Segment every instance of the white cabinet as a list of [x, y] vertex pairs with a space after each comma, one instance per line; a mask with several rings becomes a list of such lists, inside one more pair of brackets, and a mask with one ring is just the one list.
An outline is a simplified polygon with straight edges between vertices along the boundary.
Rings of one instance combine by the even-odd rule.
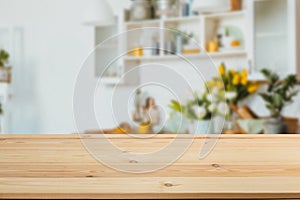
[[113, 61], [118, 57], [119, 53], [119, 42], [117, 37], [110, 38], [117, 34], [119, 30], [118, 25], [112, 25], [108, 26], [94, 26], [94, 43], [95, 49], [91, 56], [93, 56], [95, 68], [95, 77], [102, 77], [102, 81], [108, 84], [118, 82], [119, 78], [122, 73], [121, 68], [122, 63], [119, 60]]
[[298, 60], [297, 59], [297, 14], [297, 0], [247, 0], [247, 6], [249, 15], [249, 32], [251, 33], [249, 39], [250, 48], [248, 52], [249, 61], [251, 72], [251, 79], [261, 79], [262, 77], [259, 72], [262, 68], [267, 68], [277, 72], [282, 76], [292, 73], [297, 73]]

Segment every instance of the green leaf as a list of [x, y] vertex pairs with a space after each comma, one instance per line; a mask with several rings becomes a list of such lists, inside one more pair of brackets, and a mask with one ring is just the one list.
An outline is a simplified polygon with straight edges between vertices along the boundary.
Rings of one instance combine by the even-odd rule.
[[275, 94], [273, 98], [273, 103], [275, 107], [281, 107], [283, 104], [283, 99], [281, 95], [279, 94]]
[[8, 62], [9, 56], [8, 52], [4, 51], [6, 50], [0, 49], [0, 66], [4, 66], [4, 64], [6, 64]]
[[181, 105], [178, 101], [174, 100], [171, 100], [171, 103], [168, 107], [174, 110], [175, 111], [179, 112], [183, 112], [183, 109]]
[[272, 103], [272, 96], [269, 95], [264, 93], [260, 93], [259, 95], [263, 98], [263, 100], [267, 102]]

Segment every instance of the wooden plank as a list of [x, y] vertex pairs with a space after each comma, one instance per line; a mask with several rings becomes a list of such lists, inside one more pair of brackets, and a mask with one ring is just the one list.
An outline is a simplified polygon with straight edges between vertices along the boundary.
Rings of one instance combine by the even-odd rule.
[[[198, 159], [201, 146], [206, 141], [204, 135], [197, 136], [188, 150], [173, 164], [156, 172], [136, 174], [119, 172], [102, 164], [91, 156], [86, 150], [78, 134], [68, 135], [0, 135], [0, 198], [117, 198], [211, 198], [300, 198], [300, 135], [221, 135], [214, 149], [205, 159]], [[150, 152], [165, 146], [177, 136], [173, 135], [158, 135], [148, 139], [142, 139], [132, 138], [127, 135], [111, 135], [107, 136], [91, 135], [82, 135], [83, 139], [96, 145], [94, 149], [99, 152], [107, 151], [98, 143], [106, 137], [125, 152]], [[180, 135], [179, 140], [179, 146], [190, 140], [191, 135]], [[139, 161], [144, 166], [158, 166], [163, 163], [155, 163]], [[116, 160], [115, 163], [125, 166], [130, 166], [130, 162]], [[213, 140], [220, 136], [212, 135]]]
[[[17, 178], [13, 179], [5, 178], [0, 178], [0, 191], [6, 191], [1, 194], [1, 198], [17, 198], [21, 197], [40, 198], [80, 198], [84, 197], [101, 198], [108, 198], [123, 197], [132, 199], [135, 198], [145, 198], [154, 197], [174, 199], [186, 197], [187, 198], [298, 198], [300, 194], [300, 177], [289, 178], [283, 177], [272, 178], [260, 177], [241, 177], [237, 178], [227, 177], [187, 177], [163, 177], [150, 177], [145, 178], [135, 178], [134, 181], [130, 178], [41, 178], [37, 179], [29, 178]], [[272, 190], [266, 190], [266, 184], [269, 189], [272, 188]]]
[[282, 176], [300, 176], [299, 165], [284, 165], [280, 164], [274, 165], [260, 165], [256, 164], [250, 165], [238, 165], [218, 164], [214, 163], [208, 164], [195, 164], [191, 163], [183, 164], [174, 163], [174, 164], [156, 172], [141, 174], [120, 173], [108, 167], [103, 166], [98, 163], [90, 163], [84, 164], [80, 163], [72, 164], [65, 163], [61, 164], [51, 163], [7, 163], [0, 166], [0, 177], [16, 177], [37, 178], [41, 177], [58, 178], [103, 177], [153, 177], [151, 176], [165, 177], [169, 176], [176, 177], [194, 177], [195, 175], [203, 177], [209, 177], [213, 176], [218, 177], [249, 177], [256, 176], [273, 177], [279, 174]]

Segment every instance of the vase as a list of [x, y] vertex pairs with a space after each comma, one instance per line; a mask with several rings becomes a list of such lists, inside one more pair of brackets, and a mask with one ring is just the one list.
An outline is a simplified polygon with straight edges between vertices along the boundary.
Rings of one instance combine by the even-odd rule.
[[241, 10], [242, 6], [242, 0], [231, 0], [231, 11], [236, 11]]
[[282, 117], [277, 117], [279, 118], [270, 118], [265, 120], [264, 125], [264, 126], [263, 130], [265, 134], [279, 134], [287, 132], [287, 127]]
[[230, 112], [229, 116], [226, 117], [222, 132], [222, 133], [227, 134], [235, 134], [240, 133], [237, 122], [237, 118], [235, 112], [234, 114], [232, 110], [230, 110]]
[[192, 121], [190, 122], [189, 131], [190, 134], [214, 134], [214, 125], [213, 120], [198, 120], [196, 121]]
[[164, 129], [165, 132], [167, 132], [179, 134], [185, 134], [189, 132], [189, 121], [185, 116], [180, 113], [176, 112], [171, 112], [166, 122]]
[[133, 21], [139, 21], [149, 19], [152, 17], [151, 8], [151, 1], [149, 0], [134, 0], [132, 4], [130, 10], [130, 20]]
[[155, 5], [156, 11], [156, 17], [162, 19], [167, 19], [165, 18], [176, 16], [177, 13], [175, 5], [175, 1], [173, 0], [156, 0], [156, 7]]

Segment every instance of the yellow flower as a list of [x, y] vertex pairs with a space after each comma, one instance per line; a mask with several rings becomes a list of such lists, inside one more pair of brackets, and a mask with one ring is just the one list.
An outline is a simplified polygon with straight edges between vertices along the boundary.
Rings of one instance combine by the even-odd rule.
[[247, 77], [248, 75], [248, 70], [247, 69], [243, 69], [241, 73], [242, 75], [242, 77]]
[[256, 84], [251, 84], [248, 88], [248, 92], [251, 94], [257, 91], [258, 87], [258, 85]]
[[222, 63], [219, 67], [219, 73], [220, 75], [224, 75], [226, 70], [224, 64]]
[[217, 88], [219, 89], [223, 89], [224, 87], [224, 83], [220, 81], [218, 81], [217, 84]]
[[231, 69], [229, 70], [232, 75], [235, 75], [236, 73], [237, 72], [233, 69]]
[[233, 77], [232, 83], [234, 84], [232, 85], [238, 85], [240, 82], [240, 78], [239, 74], [235, 74]]
[[246, 77], [242, 77], [241, 80], [241, 84], [243, 85], [247, 85], [248, 81], [248, 78]]

